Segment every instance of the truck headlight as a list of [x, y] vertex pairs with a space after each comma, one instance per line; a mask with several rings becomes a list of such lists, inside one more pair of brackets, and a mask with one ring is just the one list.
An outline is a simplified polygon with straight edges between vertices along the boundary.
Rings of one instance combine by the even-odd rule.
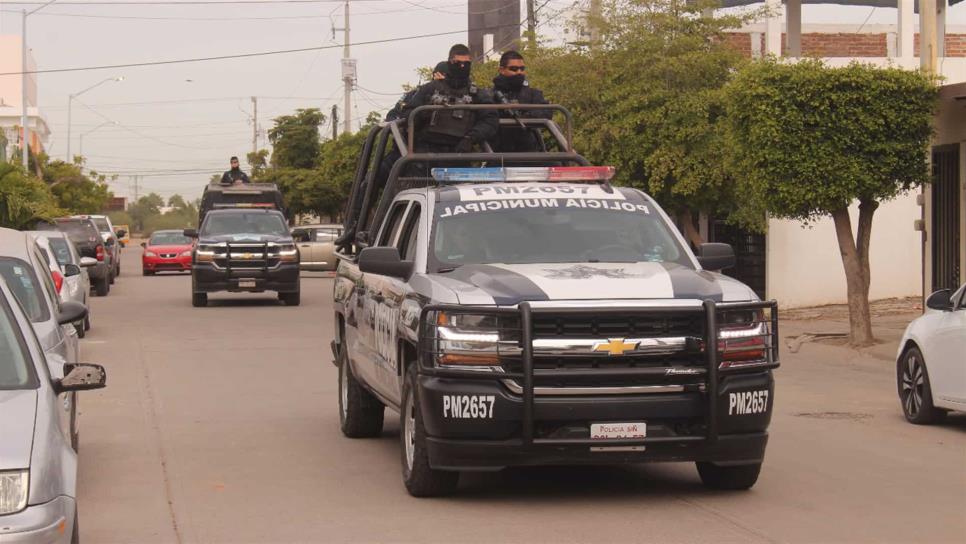
[[436, 348], [434, 360], [436, 366], [442, 368], [457, 368], [492, 372], [501, 371], [501, 357], [519, 355], [521, 351], [519, 347], [519, 325], [515, 319], [492, 315], [462, 314], [443, 312], [437, 312], [434, 319]]
[[766, 364], [770, 363], [769, 343], [770, 331], [762, 311], [749, 311], [747, 312], [727, 312], [723, 317], [718, 334], [718, 348], [722, 361], [719, 368], [732, 368]]
[[285, 262], [298, 262], [299, 258], [298, 254], [298, 250], [294, 244], [286, 244], [279, 247], [279, 253], [280, 261]]
[[6, 471], [0, 471], [0, 515], [10, 514], [18, 512], [26, 508], [29, 485], [29, 471], [25, 469], [22, 470]]
[[195, 252], [195, 256], [196, 262], [214, 262], [215, 253], [215, 247], [209, 246], [199, 245]]

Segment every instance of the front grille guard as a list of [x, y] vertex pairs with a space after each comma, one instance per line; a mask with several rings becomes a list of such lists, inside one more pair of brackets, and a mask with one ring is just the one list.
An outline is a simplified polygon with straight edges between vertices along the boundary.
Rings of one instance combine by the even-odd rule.
[[[522, 445], [621, 447], [640, 446], [664, 442], [716, 441], [718, 437], [718, 393], [721, 376], [774, 369], [780, 367], [777, 302], [773, 300], [758, 302], [717, 302], [706, 299], [700, 307], [619, 307], [573, 308], [533, 307], [526, 301], [515, 307], [433, 305], [424, 307], [421, 312], [419, 337], [420, 373], [443, 378], [488, 379], [513, 379], [522, 384]], [[557, 315], [597, 317], [602, 315], [636, 313], [659, 315], [664, 314], [683, 314], [702, 315], [704, 324], [702, 348], [705, 364], [698, 373], [705, 381], [703, 390], [707, 407], [705, 418], [706, 436], [658, 437], [639, 439], [615, 439], [607, 440], [534, 438], [534, 383], [533, 316], [541, 313]], [[445, 312], [514, 318], [519, 320], [519, 343], [514, 352], [520, 354], [523, 372], [483, 372], [476, 370], [436, 367], [435, 357], [438, 353], [437, 340], [427, 316], [437, 312]], [[647, 375], [652, 369], [628, 368], [606, 373], [611, 375], [631, 378]], [[759, 327], [759, 334], [735, 338], [726, 335], [735, 330], [735, 324], [745, 329]], [[756, 351], [764, 354], [763, 362], [742, 362], [739, 354]], [[553, 375], [562, 371], [540, 370], [540, 375]], [[726, 362], [722, 355], [739, 355], [737, 363], [730, 357]]]

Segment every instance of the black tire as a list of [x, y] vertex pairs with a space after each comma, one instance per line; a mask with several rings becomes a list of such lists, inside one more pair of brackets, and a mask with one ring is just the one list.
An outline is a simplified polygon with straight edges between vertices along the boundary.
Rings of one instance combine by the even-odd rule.
[[79, 544], [80, 540], [79, 533], [79, 525], [78, 512], [75, 507], [75, 516], [73, 525], [72, 530], [71, 540], [71, 544]]
[[723, 466], [708, 462], [696, 462], [697, 469], [702, 482], [706, 487], [723, 490], [746, 490], [755, 485], [760, 473], [761, 463], [731, 466]]
[[206, 307], [208, 302], [208, 298], [207, 293], [203, 292], [192, 292], [192, 307]]
[[921, 351], [913, 345], [903, 353], [897, 364], [897, 387], [901, 405], [905, 418], [911, 423], [919, 425], [926, 425], [941, 421], [946, 417], [946, 412], [934, 406], [931, 391], [931, 386], [927, 368]]
[[109, 277], [106, 276], [96, 280], [95, 285], [95, 294], [98, 296], [107, 296], [110, 291], [110, 285], [111, 281]]
[[90, 331], [91, 327], [90, 307], [88, 303], [88, 312], [87, 316], [85, 316], [83, 323], [83, 327], [85, 331]]
[[74, 327], [77, 333], [78, 338], [84, 339], [86, 335], [86, 331], [84, 321], [78, 323], [74, 323]]
[[457, 489], [460, 472], [435, 470], [430, 466], [426, 444], [426, 435], [422, 420], [417, 383], [416, 363], [412, 363], [407, 370], [403, 390], [402, 407], [400, 414], [400, 449], [403, 481], [409, 494], [415, 497], [433, 497], [451, 494]]
[[116, 276], [114, 267], [109, 272], [108, 274], [109, 278], [109, 282], [112, 286], [115, 282]]
[[342, 433], [348, 438], [370, 438], [379, 436], [383, 428], [385, 407], [379, 400], [361, 386], [353, 375], [348, 359], [345, 343], [343, 340], [339, 353], [339, 404], [340, 426]]
[[295, 291], [297, 292], [281, 293], [278, 294], [279, 299], [287, 306], [300, 306], [300, 291]]
[[79, 397], [76, 393], [72, 393], [72, 408], [70, 418], [70, 440], [72, 449], [76, 452], [79, 452], [79, 431], [77, 427], [78, 408], [77, 403]]

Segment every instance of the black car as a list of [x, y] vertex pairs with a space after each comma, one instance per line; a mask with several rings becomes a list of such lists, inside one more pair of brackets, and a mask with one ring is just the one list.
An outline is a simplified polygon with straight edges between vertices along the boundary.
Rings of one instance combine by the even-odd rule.
[[234, 208], [210, 211], [205, 216], [200, 229], [185, 229], [184, 235], [197, 238], [192, 261], [192, 304], [197, 307], [207, 306], [208, 293], [221, 291], [238, 292], [253, 292], [276, 291], [280, 300], [290, 306], [300, 305], [299, 254], [283, 214], [276, 210]]
[[74, 244], [82, 257], [90, 257], [96, 259], [98, 263], [88, 269], [92, 287], [97, 296], [105, 296], [109, 293], [115, 270], [112, 255], [93, 220], [88, 217], [67, 217], [55, 219], [56, 228], [65, 233]]

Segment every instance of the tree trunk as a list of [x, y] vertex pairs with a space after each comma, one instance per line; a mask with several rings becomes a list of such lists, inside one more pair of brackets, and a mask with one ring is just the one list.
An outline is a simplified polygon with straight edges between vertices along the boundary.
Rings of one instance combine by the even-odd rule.
[[858, 347], [868, 346], [874, 343], [872, 331], [869, 301], [870, 269], [869, 262], [869, 245], [873, 214], [878, 205], [875, 201], [861, 201], [858, 230], [855, 239], [853, 237], [850, 214], [847, 207], [835, 210], [832, 215], [847, 282], [847, 299], [849, 308], [850, 340], [852, 345]]

